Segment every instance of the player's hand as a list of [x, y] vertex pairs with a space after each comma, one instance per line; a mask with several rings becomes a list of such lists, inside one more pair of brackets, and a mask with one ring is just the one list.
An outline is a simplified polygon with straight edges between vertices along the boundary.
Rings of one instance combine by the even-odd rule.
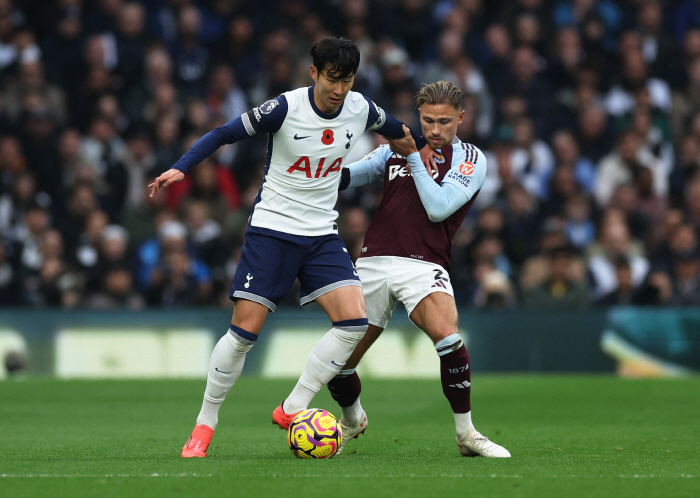
[[406, 157], [410, 154], [417, 151], [417, 147], [410, 133], [410, 129], [405, 125], [403, 125], [403, 129], [405, 134], [403, 138], [393, 138], [391, 139], [387, 138], [392, 152], [400, 155]]
[[152, 198], [161, 187], [167, 187], [172, 184], [183, 180], [185, 176], [184, 173], [176, 169], [170, 169], [156, 178], [153, 183], [148, 185], [151, 189], [150, 197]]
[[433, 149], [427, 144], [419, 151], [421, 158], [421, 160], [425, 166], [431, 177], [438, 173], [438, 168], [437, 164], [436, 159], [442, 159], [442, 156]]

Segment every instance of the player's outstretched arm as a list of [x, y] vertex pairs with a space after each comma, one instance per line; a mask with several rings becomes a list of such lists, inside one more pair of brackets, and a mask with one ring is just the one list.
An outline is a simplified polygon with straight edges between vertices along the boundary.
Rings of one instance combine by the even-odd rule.
[[161, 187], [167, 187], [174, 183], [180, 182], [184, 179], [185, 175], [182, 171], [175, 169], [170, 169], [156, 178], [153, 183], [148, 185], [151, 189], [150, 197], [154, 197], [154, 196]]
[[418, 152], [418, 149], [414, 138], [410, 130], [406, 125], [402, 125], [404, 133], [401, 137], [391, 139], [388, 139], [391, 150], [395, 153], [407, 158], [410, 154]]
[[368, 120], [366, 128], [380, 134], [388, 139], [400, 139], [404, 137], [405, 132], [404, 128], [408, 129], [416, 144], [421, 156], [423, 163], [431, 175], [438, 171], [436, 160], [440, 155], [427, 145], [427, 143], [421, 137], [399, 120], [389, 114], [387, 114], [369, 98], [365, 97], [369, 105], [369, 109]]
[[344, 190], [350, 187], [356, 187], [364, 185], [384, 176], [386, 165], [386, 161], [391, 155], [391, 151], [387, 145], [382, 145], [359, 160], [352, 163], [342, 168], [341, 175], [341, 180], [339, 186], [339, 190]]
[[285, 95], [281, 95], [247, 112], [225, 124], [205, 134], [174, 164], [172, 168], [161, 175], [149, 186], [152, 190], [150, 196], [153, 197], [160, 187], [167, 187], [173, 183], [181, 181], [192, 168], [214, 153], [222, 145], [231, 144], [254, 135], [260, 132], [274, 133], [278, 131], [286, 116], [288, 105]]

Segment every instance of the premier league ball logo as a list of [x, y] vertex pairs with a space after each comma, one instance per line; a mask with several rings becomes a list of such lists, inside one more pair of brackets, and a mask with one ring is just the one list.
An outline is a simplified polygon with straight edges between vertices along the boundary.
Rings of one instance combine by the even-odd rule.
[[279, 101], [272, 99], [262, 104], [259, 108], [261, 113], [264, 114], [269, 114], [273, 109], [279, 105]]

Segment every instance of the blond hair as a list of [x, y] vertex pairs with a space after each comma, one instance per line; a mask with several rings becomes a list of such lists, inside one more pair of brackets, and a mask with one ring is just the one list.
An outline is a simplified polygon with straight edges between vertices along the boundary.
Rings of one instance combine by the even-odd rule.
[[423, 104], [435, 105], [444, 104], [448, 104], [452, 106], [457, 110], [461, 110], [464, 96], [464, 94], [457, 86], [450, 82], [443, 80], [433, 83], [425, 84], [415, 96], [419, 108]]

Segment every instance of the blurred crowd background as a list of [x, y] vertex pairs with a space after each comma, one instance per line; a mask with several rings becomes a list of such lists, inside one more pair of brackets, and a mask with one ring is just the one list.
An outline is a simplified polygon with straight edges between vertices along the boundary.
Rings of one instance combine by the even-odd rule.
[[[323, 36], [338, 34], [354, 40], [363, 57], [354, 87], [415, 129], [420, 129], [413, 95], [421, 84], [446, 79], [458, 85], [467, 95], [459, 139], [479, 146], [488, 157], [488, 177], [455, 241], [451, 275], [458, 305], [484, 308], [575, 309], [614, 305], [699, 305], [700, 297], [700, 0], [140, 0], [0, 0], [0, 305], [100, 309], [199, 305], [232, 306], [226, 296], [237, 265], [249, 210], [261, 183], [267, 142], [263, 135], [224, 148], [196, 167], [186, 180], [149, 199], [146, 185], [175, 162], [199, 136], [284, 91], [311, 84], [309, 48]], [[382, 182], [340, 193], [340, 232], [354, 258], [359, 254], [364, 234], [382, 195]], [[346, 164], [373, 150], [383, 139], [369, 132], [358, 142]], [[296, 303], [291, 292], [285, 304]]]

